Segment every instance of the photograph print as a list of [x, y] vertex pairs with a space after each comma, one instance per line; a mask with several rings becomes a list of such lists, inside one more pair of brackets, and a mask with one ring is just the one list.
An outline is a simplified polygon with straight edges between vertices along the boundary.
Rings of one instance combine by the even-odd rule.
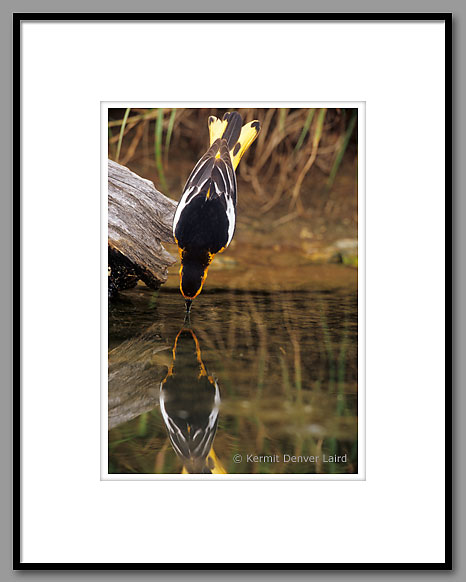
[[104, 443], [107, 478], [154, 478], [195, 475], [211, 480], [213, 475], [294, 478], [358, 476], [360, 438], [358, 372], [358, 123], [364, 112], [355, 104], [308, 107], [178, 107], [144, 107], [107, 103], [103, 109], [108, 183], [108, 379], [105, 389], [108, 441]]

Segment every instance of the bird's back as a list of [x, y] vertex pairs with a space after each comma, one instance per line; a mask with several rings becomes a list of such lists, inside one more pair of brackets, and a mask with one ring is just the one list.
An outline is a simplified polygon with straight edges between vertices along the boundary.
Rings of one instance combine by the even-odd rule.
[[199, 250], [206, 251], [212, 254], [219, 252], [229, 244], [234, 233], [236, 206], [236, 178], [226, 140], [218, 138], [196, 165], [184, 189], [182, 198], [176, 212], [174, 224], [174, 236], [180, 248], [195, 253]]

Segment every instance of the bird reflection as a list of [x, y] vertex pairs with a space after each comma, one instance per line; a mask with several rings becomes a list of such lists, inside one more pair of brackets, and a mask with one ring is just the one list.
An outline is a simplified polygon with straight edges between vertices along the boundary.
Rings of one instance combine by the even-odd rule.
[[212, 448], [217, 428], [220, 400], [220, 393], [217, 381], [207, 370], [202, 360], [199, 342], [194, 331], [185, 325], [177, 334], [173, 348], [173, 361], [166, 376], [160, 386], [160, 409], [174, 450], [183, 463], [182, 473], [205, 474], [226, 473]]

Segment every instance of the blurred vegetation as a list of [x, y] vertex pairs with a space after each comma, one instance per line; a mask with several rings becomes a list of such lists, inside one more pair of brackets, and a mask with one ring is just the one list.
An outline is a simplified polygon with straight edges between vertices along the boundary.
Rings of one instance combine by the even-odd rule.
[[[238, 108], [245, 122], [258, 118], [262, 127], [257, 141], [245, 155], [237, 170], [240, 187], [239, 203], [251, 215], [263, 215], [275, 210], [280, 213], [285, 221], [317, 211], [321, 214], [357, 222], [357, 109], [321, 108], [317, 109], [269, 108]], [[109, 157], [114, 160], [153, 180], [158, 188], [167, 195], [178, 200], [191, 169], [208, 147], [207, 119], [211, 114], [221, 118], [227, 109], [209, 108], [165, 108], [149, 109], [109, 109]], [[344, 187], [334, 190], [336, 180], [345, 163], [345, 175], [349, 175]]]

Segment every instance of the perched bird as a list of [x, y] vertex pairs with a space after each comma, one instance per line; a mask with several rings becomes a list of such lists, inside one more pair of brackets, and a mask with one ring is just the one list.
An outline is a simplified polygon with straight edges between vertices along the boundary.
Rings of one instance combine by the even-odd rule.
[[256, 120], [242, 126], [242, 116], [236, 112], [227, 112], [221, 120], [213, 116], [209, 117], [210, 147], [197, 163], [188, 179], [175, 212], [173, 224], [173, 232], [175, 240], [178, 245], [181, 260], [180, 279], [180, 290], [186, 301], [186, 310], [189, 314], [192, 301], [201, 291], [210, 265], [215, 255], [225, 250], [231, 242], [235, 230], [236, 216], [237, 188], [235, 171], [243, 155], [257, 137], [261, 124]]
[[217, 428], [220, 400], [220, 390], [216, 379], [209, 374], [202, 360], [198, 339], [191, 328], [181, 328], [175, 340], [173, 350], [173, 361], [165, 378], [161, 383], [159, 400], [161, 413], [173, 448], [183, 463], [182, 473], [212, 474], [225, 472], [213, 449], [213, 443]]

